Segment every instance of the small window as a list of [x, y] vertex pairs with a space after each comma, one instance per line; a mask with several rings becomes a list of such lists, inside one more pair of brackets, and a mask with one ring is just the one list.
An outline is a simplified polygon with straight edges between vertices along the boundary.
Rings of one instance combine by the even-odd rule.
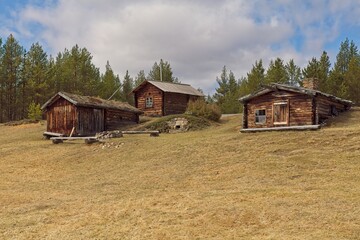
[[255, 110], [255, 123], [258, 124], [264, 124], [266, 121], [266, 110]]
[[153, 98], [151, 97], [147, 97], [146, 100], [146, 108], [149, 108], [153, 107]]

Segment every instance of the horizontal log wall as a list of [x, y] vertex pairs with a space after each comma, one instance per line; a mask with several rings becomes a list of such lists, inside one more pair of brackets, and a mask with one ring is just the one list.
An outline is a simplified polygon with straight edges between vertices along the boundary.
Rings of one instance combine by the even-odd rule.
[[139, 119], [138, 114], [130, 112], [119, 110], [112, 110], [108, 109], [105, 113], [106, 117], [105, 130], [109, 131], [114, 130], [121, 129], [121, 128], [129, 125], [138, 123]]
[[319, 117], [319, 121], [322, 122], [331, 116], [332, 116], [331, 109], [332, 105], [333, 106], [335, 107], [337, 112], [342, 112], [346, 110], [347, 110], [347, 106], [338, 102], [338, 101], [327, 98], [328, 97], [318, 95], [317, 97], [316, 95], [316, 106]]
[[164, 96], [164, 115], [181, 114], [185, 112], [187, 107], [187, 104], [190, 98], [190, 96], [188, 95], [177, 93], [165, 93]]
[[[163, 92], [159, 89], [149, 83], [147, 83], [136, 92], [135, 95], [136, 100], [135, 100], [137, 108], [144, 112], [144, 115], [149, 116], [162, 116], [163, 114], [162, 109], [163, 111]], [[152, 97], [153, 99], [153, 107], [147, 108], [146, 105], [146, 98], [148, 97]]]
[[[312, 98], [307, 95], [284, 91], [278, 91], [274, 92], [270, 92], [250, 100], [246, 105], [244, 110], [246, 110], [246, 119], [244, 119], [243, 124], [244, 128], [257, 128], [274, 127], [273, 120], [273, 104], [277, 102], [288, 102], [289, 104], [287, 120], [288, 120], [288, 126], [309, 125], [313, 124], [314, 114], [315, 114], [312, 107]], [[266, 110], [266, 122], [263, 124], [255, 124], [255, 110]]]
[[[247, 108], [246, 106], [247, 112], [247, 124], [248, 128], [257, 128], [270, 127], [273, 125], [272, 122], [272, 100], [269, 99], [265, 96], [260, 96], [254, 99], [253, 99], [247, 103]], [[258, 110], [266, 110], [266, 122], [263, 124], [256, 124], [255, 121], [255, 111]]]
[[289, 98], [290, 106], [290, 115], [289, 113], [290, 119], [290, 126], [309, 125], [315, 124], [314, 123], [314, 119], [315, 113], [313, 110], [313, 106], [312, 97], [305, 95], [298, 94], [294, 94]]

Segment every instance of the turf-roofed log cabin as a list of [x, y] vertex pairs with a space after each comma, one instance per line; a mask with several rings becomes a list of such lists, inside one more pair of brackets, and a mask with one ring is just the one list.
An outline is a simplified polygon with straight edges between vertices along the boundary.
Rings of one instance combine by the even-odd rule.
[[129, 104], [113, 100], [106, 100], [96, 97], [84, 96], [62, 92], [58, 92], [42, 106], [42, 110], [46, 112], [47, 124], [47, 132], [58, 133], [68, 136], [72, 133], [72, 136], [88, 136], [93, 135], [98, 132], [115, 130], [131, 124], [135, 124], [139, 122], [139, 116], [142, 112]]
[[146, 80], [137, 87], [132, 91], [134, 95], [135, 99], [135, 107], [143, 111], [145, 116], [162, 116], [176, 114], [180, 114], [185, 112], [189, 101], [194, 101], [199, 98], [203, 98], [204, 96], [201, 92], [195, 89], [191, 86], [187, 84], [171, 83], [167, 82], [155, 81], [150, 81]]
[[264, 87], [256, 92], [240, 98], [240, 100], [243, 104], [243, 132], [267, 130], [308, 129], [318, 129], [323, 122], [330, 117], [338, 115], [339, 113], [350, 109], [352, 105], [351, 101], [339, 98], [335, 96], [316, 90], [316, 79], [307, 79], [303, 81], [304, 87], [299, 87], [282, 84], [278, 84], [274, 83]]

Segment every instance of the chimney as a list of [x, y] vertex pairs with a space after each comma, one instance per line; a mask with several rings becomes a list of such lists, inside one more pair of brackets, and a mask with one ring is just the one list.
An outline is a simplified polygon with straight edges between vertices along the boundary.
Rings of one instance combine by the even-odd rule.
[[303, 79], [303, 87], [306, 88], [314, 90], [318, 90], [318, 79], [316, 78], [305, 78], [307, 79]]

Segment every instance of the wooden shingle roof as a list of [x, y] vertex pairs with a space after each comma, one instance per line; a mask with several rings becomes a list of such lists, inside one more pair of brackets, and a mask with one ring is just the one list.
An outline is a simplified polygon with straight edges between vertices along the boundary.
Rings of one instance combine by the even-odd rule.
[[60, 98], [62, 97], [76, 106], [83, 107], [95, 108], [108, 109], [114, 109], [137, 113], [141, 114], [143, 112], [138, 109], [134, 107], [127, 103], [113, 100], [106, 100], [98, 97], [86, 96], [85, 96], [74, 94], [63, 92], [59, 92], [56, 94], [45, 103], [41, 108], [43, 110], [50, 106]]
[[159, 89], [164, 92], [177, 93], [190, 95], [195, 96], [199, 96], [203, 97], [205, 95], [204, 94], [194, 88], [190, 85], [189, 84], [171, 83], [167, 82], [155, 81], [145, 80], [147, 81], [142, 82], [139, 86], [135, 88], [132, 92], [136, 92], [137, 91], [147, 83], [149, 83], [153, 85]]

